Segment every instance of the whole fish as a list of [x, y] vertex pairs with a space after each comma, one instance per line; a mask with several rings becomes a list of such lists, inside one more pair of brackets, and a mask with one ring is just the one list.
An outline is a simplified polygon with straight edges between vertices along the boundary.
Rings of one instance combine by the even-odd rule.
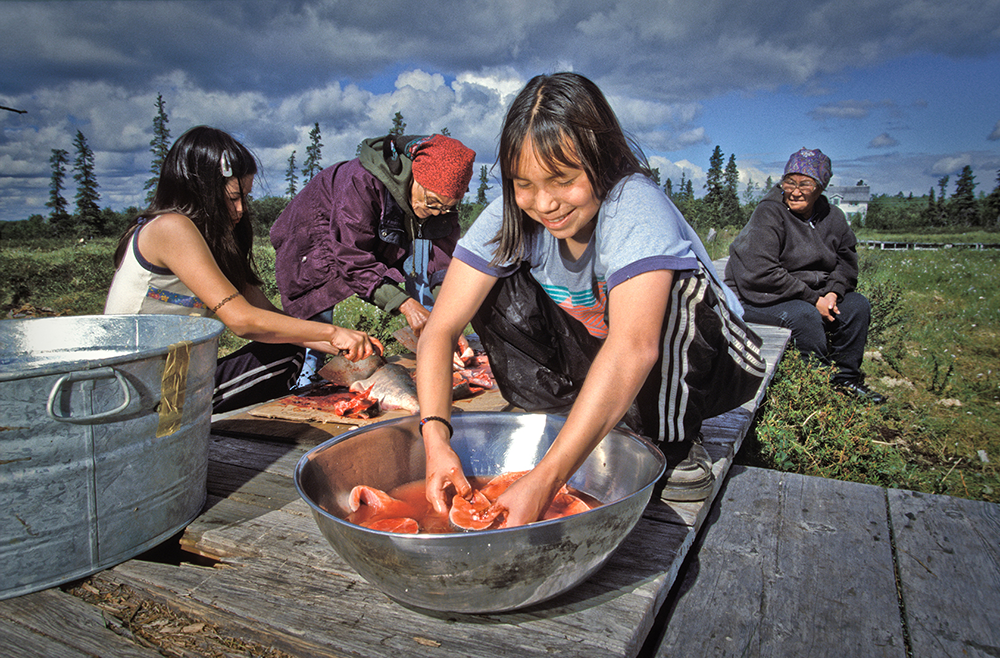
[[368, 393], [369, 397], [378, 401], [382, 409], [399, 409], [415, 413], [419, 408], [416, 391], [416, 386], [408, 370], [404, 367], [395, 363], [388, 363], [377, 370], [368, 378], [357, 381], [350, 385], [350, 391], [359, 392], [371, 389]]
[[381, 367], [386, 363], [382, 356], [375, 354], [356, 362], [352, 362], [342, 355], [333, 355], [323, 367], [318, 372], [319, 376], [332, 383], [339, 386], [349, 387], [356, 382], [370, 377]]

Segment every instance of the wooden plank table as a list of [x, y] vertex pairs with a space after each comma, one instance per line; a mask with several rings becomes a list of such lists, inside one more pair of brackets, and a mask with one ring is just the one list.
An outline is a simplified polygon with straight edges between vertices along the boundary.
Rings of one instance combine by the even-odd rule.
[[[294, 423], [235, 415], [215, 420], [210, 440], [209, 499], [204, 511], [177, 539], [188, 559], [158, 561], [135, 559], [93, 576], [89, 582], [102, 591], [123, 589], [240, 637], [297, 656], [350, 656], [423, 655], [432, 647], [460, 656], [635, 656], [640, 652], [661, 607], [729, 469], [764, 394], [766, 381], [756, 399], [733, 411], [704, 422], [705, 445], [712, 457], [718, 485], [706, 502], [667, 505], [654, 500], [630, 536], [599, 572], [570, 592], [527, 609], [492, 615], [464, 615], [418, 611], [393, 601], [365, 581], [334, 552], [319, 531], [306, 504], [297, 495], [292, 478], [296, 461], [313, 445], [351, 428], [334, 424]], [[74, 598], [56, 589], [0, 603], [0, 622], [18, 627], [22, 635], [52, 635], [27, 622], [22, 610], [38, 603], [41, 595]], [[762, 327], [770, 376], [789, 338], [786, 330]], [[88, 654], [90, 644], [59, 636], [60, 655]], [[484, 396], [467, 402], [467, 411], [499, 404]], [[99, 642], [103, 626], [87, 642]], [[85, 631], [76, 628], [71, 636], [83, 636]]]
[[648, 645], [657, 658], [675, 655], [717, 657], [833, 656], [837, 658], [1000, 656], [1000, 505], [738, 466], [735, 466], [664, 608], [662, 637], [653, 637]]

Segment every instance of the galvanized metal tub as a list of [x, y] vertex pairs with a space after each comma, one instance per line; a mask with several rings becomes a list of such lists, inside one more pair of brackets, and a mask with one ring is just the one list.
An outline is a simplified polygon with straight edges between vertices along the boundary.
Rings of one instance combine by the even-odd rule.
[[206, 499], [207, 452], [218, 338], [225, 326], [213, 319], [183, 316], [127, 315], [119, 316], [81, 316], [0, 321], [0, 565], [0, 599], [40, 590], [97, 572], [138, 555], [179, 531], [199, 513]]
[[[349, 492], [360, 483], [384, 490], [424, 478], [425, 456], [415, 416], [372, 424], [326, 442], [307, 452], [298, 463], [293, 477], [301, 497], [310, 505], [320, 530], [339, 555], [370, 583], [401, 603], [431, 610], [470, 613], [496, 612], [521, 608], [553, 597], [577, 586], [604, 564], [637, 523], [666, 464], [662, 455], [649, 441], [628, 431], [615, 430], [605, 437], [572, 478], [569, 484], [606, 503], [585, 513], [508, 529], [452, 534], [396, 534], [373, 530], [346, 522]], [[490, 413], [461, 413], [452, 417], [455, 433], [452, 443], [467, 475], [489, 475], [530, 469], [542, 458], [565, 421], [562, 417], [540, 414]]]

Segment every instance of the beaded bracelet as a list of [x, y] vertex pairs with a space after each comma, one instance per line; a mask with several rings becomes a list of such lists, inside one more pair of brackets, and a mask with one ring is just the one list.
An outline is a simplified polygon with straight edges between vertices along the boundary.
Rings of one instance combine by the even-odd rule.
[[444, 424], [448, 428], [449, 432], [449, 441], [454, 434], [454, 429], [450, 422], [444, 418], [437, 416], [427, 416], [429, 417], [422, 418], [419, 422], [420, 431], [422, 436], [422, 429], [425, 424], [430, 421], [438, 421]]
[[221, 301], [217, 304], [211, 309], [211, 313], [214, 314], [224, 305], [228, 302], [235, 298], [241, 293], [235, 292]]

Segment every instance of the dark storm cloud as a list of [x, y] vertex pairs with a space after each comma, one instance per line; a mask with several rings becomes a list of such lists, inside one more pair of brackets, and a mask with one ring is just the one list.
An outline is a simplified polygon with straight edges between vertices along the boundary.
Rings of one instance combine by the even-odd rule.
[[[318, 121], [322, 125], [325, 161], [352, 155], [359, 138], [387, 129], [395, 111], [403, 111], [412, 130], [446, 128], [472, 145], [483, 163], [492, 161], [504, 106], [530, 75], [570, 68], [592, 77], [612, 99], [623, 120], [665, 165], [671, 151], [717, 143], [702, 111], [704, 104], [726, 94], [780, 93], [801, 98], [815, 93], [817, 102], [798, 111], [806, 122], [826, 129], [834, 123], [871, 121], [886, 114], [872, 111], [884, 101], [857, 96], [829, 96], [842, 77], [915, 52], [959, 58], [995, 53], [1000, 42], [1000, 3], [963, 0], [942, 4], [920, 0], [829, 0], [814, 2], [735, 3], [722, 0], [504, 0], [299, 1], [152, 0], [148, 1], [0, 2], [0, 104], [27, 110], [26, 116], [0, 111], [0, 219], [22, 219], [26, 212], [44, 212], [50, 149], [70, 149], [75, 130], [83, 130], [95, 151], [103, 204], [117, 208], [134, 203], [148, 172], [151, 125], [157, 92], [165, 95], [173, 138], [192, 125], [204, 122], [234, 132], [258, 153], [270, 179], [279, 187], [285, 160], [294, 148], [301, 158], [309, 129]], [[906, 139], [894, 126], [878, 125], [863, 134], [889, 133]], [[705, 164], [669, 164], [690, 172]]]
[[817, 73], [868, 64], [917, 49], [954, 56], [979, 54], [997, 46], [1000, 3], [855, 0], [801, 4], [791, 2], [747, 3], [640, 0], [619, 3], [531, 1], [350, 2], [3, 2], [3, 68], [0, 72], [0, 88], [11, 95], [72, 80], [98, 80], [128, 86], [139, 85], [166, 72], [183, 69], [196, 85], [233, 92], [254, 87], [276, 95], [334, 80], [365, 80], [407, 62], [417, 67], [432, 64], [446, 74], [508, 64], [520, 70], [551, 70], [564, 62], [610, 84], [617, 90], [666, 100], [706, 96], [731, 88], [770, 88], [784, 84], [803, 84]]

